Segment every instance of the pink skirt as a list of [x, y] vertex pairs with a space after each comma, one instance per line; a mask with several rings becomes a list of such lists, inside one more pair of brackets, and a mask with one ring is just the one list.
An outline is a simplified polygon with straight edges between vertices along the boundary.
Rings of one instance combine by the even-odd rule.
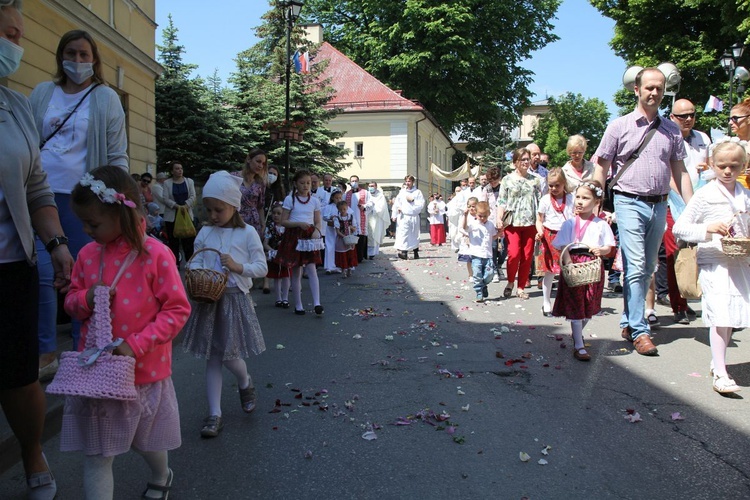
[[60, 447], [61, 451], [82, 451], [87, 455], [113, 456], [125, 453], [132, 447], [142, 451], [162, 451], [176, 449], [181, 445], [180, 422], [177, 400], [171, 376], [154, 383], [136, 386], [139, 396], [138, 400], [130, 401], [104, 400], [79, 397], [66, 397], [63, 416]]
[[[599, 281], [591, 284], [577, 287], [568, 287], [564, 279], [559, 279], [557, 293], [552, 312], [553, 316], [564, 317], [569, 320], [575, 320], [590, 319], [601, 311], [601, 301], [603, 292], [604, 280], [604, 270], [602, 266], [601, 277]], [[569, 254], [573, 263], [584, 262], [591, 260], [590, 255], [578, 254]]]

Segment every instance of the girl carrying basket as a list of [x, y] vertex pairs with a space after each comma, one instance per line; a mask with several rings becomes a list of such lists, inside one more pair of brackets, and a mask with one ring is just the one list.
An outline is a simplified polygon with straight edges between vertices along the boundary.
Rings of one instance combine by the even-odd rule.
[[[570, 258], [573, 263], [580, 263], [607, 255], [615, 244], [614, 236], [607, 222], [595, 215], [604, 196], [602, 186], [596, 181], [591, 180], [581, 183], [575, 192], [575, 217], [567, 220], [563, 223], [553, 242], [554, 247], [560, 250], [573, 243], [569, 250]], [[553, 316], [563, 316], [570, 321], [574, 343], [573, 357], [581, 361], [588, 361], [592, 358], [585, 348], [583, 338], [583, 330], [590, 319], [600, 311], [603, 289], [604, 271], [602, 266], [600, 280], [587, 285], [570, 287], [563, 278], [559, 282], [558, 291], [552, 312]], [[582, 244], [580, 248], [576, 244]]]
[[187, 319], [190, 308], [172, 251], [158, 240], [145, 236], [145, 222], [140, 203], [140, 192], [134, 180], [121, 167], [103, 166], [86, 173], [70, 194], [72, 209], [82, 222], [84, 230], [94, 241], [81, 248], [73, 270], [71, 287], [65, 299], [65, 311], [83, 322], [80, 347], [84, 346], [87, 337], [97, 325], [92, 325], [95, 290], [101, 286], [110, 286], [112, 336], [125, 340], [112, 353], [135, 358], [135, 384], [138, 395], [136, 400], [97, 399], [78, 396], [66, 396], [61, 435], [61, 451], [83, 451], [83, 489], [85, 498], [112, 499], [114, 488], [112, 466], [114, 457], [133, 449], [143, 457], [151, 470], [151, 477], [143, 494], [143, 498], [167, 498], [174, 475], [168, 464], [168, 451], [179, 447], [181, 443], [178, 404], [171, 378], [172, 343]]
[[[185, 327], [184, 349], [197, 357], [207, 359], [206, 372], [206, 385], [209, 413], [204, 421], [200, 432], [202, 437], [209, 438], [217, 436], [224, 426], [221, 409], [222, 365], [236, 377], [241, 407], [246, 414], [252, 412], [256, 405], [256, 393], [244, 359], [253, 354], [257, 355], [265, 351], [265, 343], [249, 292], [252, 287], [252, 279], [263, 277], [267, 274], [266, 258], [260, 238], [254, 227], [244, 222], [239, 213], [242, 195], [240, 189], [241, 179], [224, 171], [212, 173], [203, 189], [203, 202], [207, 212], [209, 225], [203, 227], [196, 237], [194, 258], [189, 262], [189, 268], [228, 269], [229, 275], [226, 289], [218, 301], [211, 303], [196, 303]], [[213, 249], [219, 252], [200, 251], [207, 248]]]
[[320, 302], [320, 294], [318, 277], [316, 273], [316, 265], [321, 265], [320, 247], [318, 243], [322, 241], [322, 223], [320, 205], [320, 199], [311, 194], [311, 173], [306, 170], [299, 170], [294, 174], [292, 193], [286, 197], [282, 205], [283, 209], [281, 223], [286, 229], [278, 250], [275, 262], [281, 265], [292, 269], [292, 279], [291, 288], [295, 304], [294, 314], [304, 315], [305, 311], [301, 296], [301, 285], [303, 268], [306, 269], [314, 306], [314, 310], [317, 315], [323, 315], [324, 309]]

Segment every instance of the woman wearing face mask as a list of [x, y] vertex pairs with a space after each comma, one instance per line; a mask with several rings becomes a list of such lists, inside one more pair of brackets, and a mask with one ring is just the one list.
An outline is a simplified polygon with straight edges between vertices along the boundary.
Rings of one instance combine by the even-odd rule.
[[[128, 171], [127, 143], [124, 112], [119, 98], [115, 92], [105, 84], [102, 75], [102, 65], [97, 46], [90, 34], [81, 30], [73, 30], [63, 35], [56, 50], [57, 71], [52, 81], [39, 84], [31, 93], [30, 100], [40, 141], [41, 161], [57, 203], [64, 232], [69, 239], [70, 250], [75, 258], [80, 249], [91, 240], [83, 231], [82, 224], [70, 208], [70, 193], [83, 174], [102, 165], [116, 165]], [[36, 243], [39, 257], [40, 285], [39, 335], [40, 339], [40, 379], [52, 378], [57, 368], [56, 343], [57, 294], [53, 289], [49, 254], [45, 249], [44, 242], [37, 238]], [[80, 324], [74, 320], [72, 334], [76, 346], [78, 340]]]
[[[72, 261], [51, 192], [39, 158], [38, 137], [29, 101], [19, 93], [0, 85], [0, 210], [0, 315], [3, 319], [0, 323], [0, 405], [20, 446], [28, 488], [26, 498], [35, 500], [55, 498], [56, 482], [42, 452], [41, 440], [46, 410], [44, 392], [38, 380], [38, 340], [37, 336], [38, 294], [38, 268], [34, 251], [34, 232], [48, 245], [52, 258], [50, 269], [54, 268], [54, 285], [63, 290], [69, 286]], [[17, 72], [24, 50], [20, 45], [24, 30], [20, 0], [0, 0], [0, 81]]]

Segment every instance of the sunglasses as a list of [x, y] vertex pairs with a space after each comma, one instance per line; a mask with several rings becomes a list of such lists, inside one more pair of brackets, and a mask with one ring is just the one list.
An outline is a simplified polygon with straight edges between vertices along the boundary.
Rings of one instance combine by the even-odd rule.
[[746, 115], [734, 116], [729, 116], [729, 120], [735, 124], [738, 124], [740, 120], [749, 116], [750, 116], [750, 114]]
[[673, 117], [674, 116], [679, 119], [684, 120], [690, 118], [695, 118], [696, 113], [694, 112], [690, 113], [678, 114], [673, 113]]

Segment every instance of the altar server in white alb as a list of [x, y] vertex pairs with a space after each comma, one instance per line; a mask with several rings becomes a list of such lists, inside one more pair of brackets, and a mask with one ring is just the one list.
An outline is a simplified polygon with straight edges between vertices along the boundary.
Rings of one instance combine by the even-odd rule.
[[369, 259], [372, 259], [379, 254], [379, 249], [384, 239], [387, 229], [390, 224], [390, 220], [388, 208], [388, 202], [382, 191], [378, 187], [377, 182], [369, 182], [368, 189], [373, 205], [372, 210], [368, 212], [367, 223], [368, 227], [367, 236], [368, 245], [367, 246], [367, 254]]
[[415, 185], [415, 179], [412, 175], [405, 176], [405, 184], [397, 196], [394, 203], [392, 213], [392, 219], [397, 221], [395, 244], [400, 259], [406, 260], [408, 257], [407, 253], [413, 250], [415, 259], [419, 258], [418, 248], [419, 244], [420, 226], [420, 214], [424, 207], [425, 201], [422, 193]]

